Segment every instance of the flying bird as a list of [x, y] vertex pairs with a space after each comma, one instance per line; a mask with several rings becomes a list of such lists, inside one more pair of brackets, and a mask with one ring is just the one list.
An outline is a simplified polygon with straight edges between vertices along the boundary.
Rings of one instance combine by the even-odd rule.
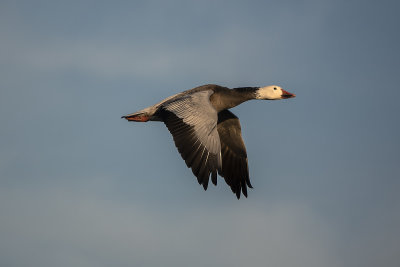
[[152, 121], [163, 121], [173, 137], [176, 146], [182, 157], [201, 185], [207, 191], [210, 175], [212, 183], [217, 186], [217, 173], [224, 179], [239, 200], [241, 192], [247, 197], [247, 187], [253, 188], [250, 182], [246, 149], [242, 137], [239, 119], [229, 109], [249, 100], [255, 99], [266, 100], [276, 100], [296, 97], [278, 86], [274, 85], [262, 87], [243, 87], [231, 89], [217, 85], [207, 84], [171, 96], [152, 106], [122, 117], [129, 121], [143, 122]]

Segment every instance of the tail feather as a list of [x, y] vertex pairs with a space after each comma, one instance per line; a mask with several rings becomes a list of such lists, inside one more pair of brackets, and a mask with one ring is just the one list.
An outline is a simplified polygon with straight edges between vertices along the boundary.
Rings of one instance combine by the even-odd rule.
[[127, 116], [123, 116], [120, 118], [124, 118], [129, 121], [145, 122], [148, 121], [150, 119], [150, 115], [149, 117], [146, 113], [132, 113], [134, 114], [125, 115]]

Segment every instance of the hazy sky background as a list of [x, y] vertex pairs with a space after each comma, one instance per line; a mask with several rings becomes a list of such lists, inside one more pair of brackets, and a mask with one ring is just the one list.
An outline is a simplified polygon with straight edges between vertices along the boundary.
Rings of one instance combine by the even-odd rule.
[[[339, 266], [400, 266], [400, 104], [400, 34], [399, 1], [391, 1], [80, 1], [2, 1], [0, 9], [0, 266], [11, 266], [262, 266], [330, 267]], [[205, 192], [180, 157], [166, 128], [162, 123], [129, 123], [119, 117], [153, 104], [170, 95], [207, 83], [214, 83], [230, 87], [278, 84], [298, 97], [283, 101], [251, 101], [232, 110], [240, 118], [248, 154], [251, 180], [254, 187], [247, 198], [237, 200], [220, 177], [218, 187], [212, 186]]]

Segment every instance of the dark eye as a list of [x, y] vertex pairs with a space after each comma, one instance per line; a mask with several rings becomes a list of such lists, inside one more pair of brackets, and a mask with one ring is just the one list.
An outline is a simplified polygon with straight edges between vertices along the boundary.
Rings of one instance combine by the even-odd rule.
[[274, 86], [274, 90], [277, 90], [276, 86], [275, 88]]

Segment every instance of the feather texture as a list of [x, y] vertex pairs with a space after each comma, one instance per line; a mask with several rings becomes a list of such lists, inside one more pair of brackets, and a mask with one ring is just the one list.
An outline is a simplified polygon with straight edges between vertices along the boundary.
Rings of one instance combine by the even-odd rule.
[[193, 174], [197, 177], [199, 184], [203, 185], [204, 189], [207, 190], [210, 175], [211, 173], [213, 183], [216, 184], [216, 178], [217, 172], [221, 167], [222, 163], [221, 154], [221, 147], [217, 127], [216, 128], [218, 116], [216, 111], [210, 103], [209, 98], [213, 91], [203, 91], [183, 96], [172, 101], [168, 101], [162, 105], [158, 115], [162, 118], [168, 129], [172, 135], [176, 146], [182, 157], [185, 161], [188, 167], [192, 169]]
[[225, 180], [237, 197], [240, 198], [240, 192], [247, 197], [247, 186], [252, 188], [249, 178], [248, 162], [246, 149], [241, 134], [241, 128], [239, 120], [233, 113], [228, 110], [219, 111], [217, 128], [221, 143], [222, 163], [222, 167], [219, 173]]

